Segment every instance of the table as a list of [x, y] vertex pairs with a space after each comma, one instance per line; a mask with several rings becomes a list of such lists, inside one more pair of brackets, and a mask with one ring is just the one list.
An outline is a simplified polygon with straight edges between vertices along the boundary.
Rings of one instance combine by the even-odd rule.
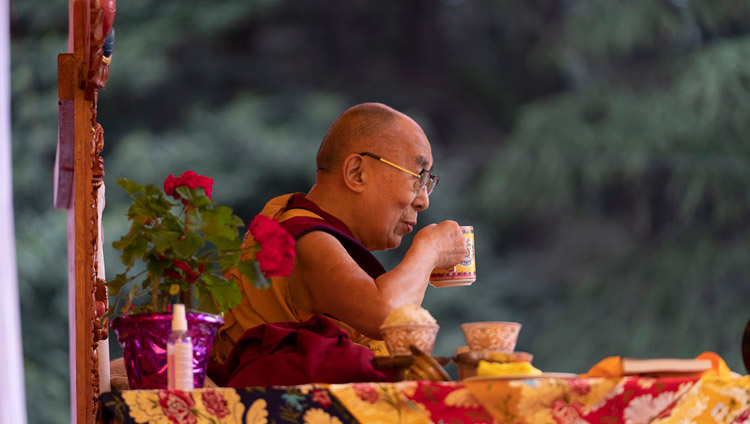
[[359, 383], [332, 385], [324, 384], [272, 388], [252, 387], [242, 389], [220, 388], [178, 392], [163, 390], [136, 390], [102, 394], [100, 398], [105, 415], [123, 424], [138, 423], [248, 423], [331, 423], [514, 423], [649, 423], [664, 424], [694, 422], [750, 422], [750, 376], [735, 378], [729, 376], [652, 378], [631, 376], [616, 378], [540, 378], [515, 380], [493, 379], [475, 380], [469, 379], [459, 382], [409, 381], [394, 383]]

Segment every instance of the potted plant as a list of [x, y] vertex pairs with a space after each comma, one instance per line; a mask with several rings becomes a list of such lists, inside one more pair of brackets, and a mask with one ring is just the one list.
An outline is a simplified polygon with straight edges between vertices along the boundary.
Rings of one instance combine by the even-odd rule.
[[113, 243], [114, 248], [121, 251], [121, 260], [127, 269], [106, 283], [112, 296], [107, 316], [115, 316], [112, 325], [123, 348], [123, 356], [131, 388], [166, 388], [166, 340], [170, 331], [171, 304], [183, 303], [188, 311], [187, 320], [194, 347], [194, 387], [202, 387], [210, 349], [216, 332], [223, 322], [220, 314], [240, 303], [241, 296], [238, 284], [224, 277], [224, 271], [234, 268], [252, 280], [257, 287], [269, 287], [268, 277], [287, 275], [291, 272], [294, 255], [294, 239], [274, 220], [258, 214], [249, 226], [249, 236], [243, 243], [239, 230], [245, 224], [229, 207], [216, 204], [211, 198], [213, 179], [188, 170], [178, 177], [170, 174], [164, 182], [163, 190], [153, 185], [142, 185], [127, 179], [116, 180], [132, 199], [127, 215], [131, 224], [129, 232]]

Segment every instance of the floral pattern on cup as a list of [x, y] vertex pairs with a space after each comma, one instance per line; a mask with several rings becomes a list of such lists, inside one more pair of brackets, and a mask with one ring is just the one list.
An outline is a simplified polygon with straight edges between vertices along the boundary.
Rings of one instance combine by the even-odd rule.
[[513, 352], [515, 348], [517, 340], [521, 327], [521, 323], [509, 322], [473, 322], [460, 325], [463, 331], [469, 348], [474, 351], [490, 351]]
[[473, 240], [469, 237], [465, 237], [465, 254], [464, 258], [460, 263], [461, 266], [466, 267], [471, 267], [474, 261], [475, 250]]
[[411, 354], [409, 346], [413, 344], [427, 354], [430, 354], [434, 346], [437, 333], [440, 326], [433, 324], [406, 324], [380, 328], [390, 355], [407, 355]]

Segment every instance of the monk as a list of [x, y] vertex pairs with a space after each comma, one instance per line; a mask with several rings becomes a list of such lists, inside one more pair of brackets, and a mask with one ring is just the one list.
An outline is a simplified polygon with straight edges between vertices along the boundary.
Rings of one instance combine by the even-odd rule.
[[316, 315], [324, 315], [345, 330], [354, 343], [368, 347], [379, 356], [387, 353], [378, 328], [392, 309], [404, 304], [422, 304], [432, 269], [451, 267], [459, 263], [465, 254], [464, 239], [458, 224], [453, 221], [430, 224], [418, 231], [402, 261], [390, 271], [386, 271], [370, 251], [398, 248], [403, 237], [415, 229], [418, 213], [429, 207], [429, 195], [439, 179], [431, 172], [433, 161], [430, 144], [421, 127], [407, 115], [380, 103], [364, 103], [348, 109], [335, 120], [324, 137], [317, 156], [316, 182], [306, 195], [299, 193], [277, 197], [268, 203], [261, 214], [277, 219], [296, 239], [296, 256], [292, 273], [287, 277], [274, 277], [269, 290], [257, 289], [237, 273], [233, 276], [239, 282], [243, 297], [241, 304], [226, 313], [224, 325], [214, 343], [212, 359], [220, 364], [224, 361], [235, 343], [247, 329], [264, 323], [304, 321]]

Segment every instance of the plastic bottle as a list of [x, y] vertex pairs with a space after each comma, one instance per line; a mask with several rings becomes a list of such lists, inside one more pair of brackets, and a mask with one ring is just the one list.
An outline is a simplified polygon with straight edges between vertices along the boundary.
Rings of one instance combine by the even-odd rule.
[[191, 338], [187, 333], [187, 321], [186, 321], [184, 304], [173, 304], [172, 330], [169, 336], [167, 344], [168, 366], [168, 389], [173, 390], [193, 390], [193, 347]]

